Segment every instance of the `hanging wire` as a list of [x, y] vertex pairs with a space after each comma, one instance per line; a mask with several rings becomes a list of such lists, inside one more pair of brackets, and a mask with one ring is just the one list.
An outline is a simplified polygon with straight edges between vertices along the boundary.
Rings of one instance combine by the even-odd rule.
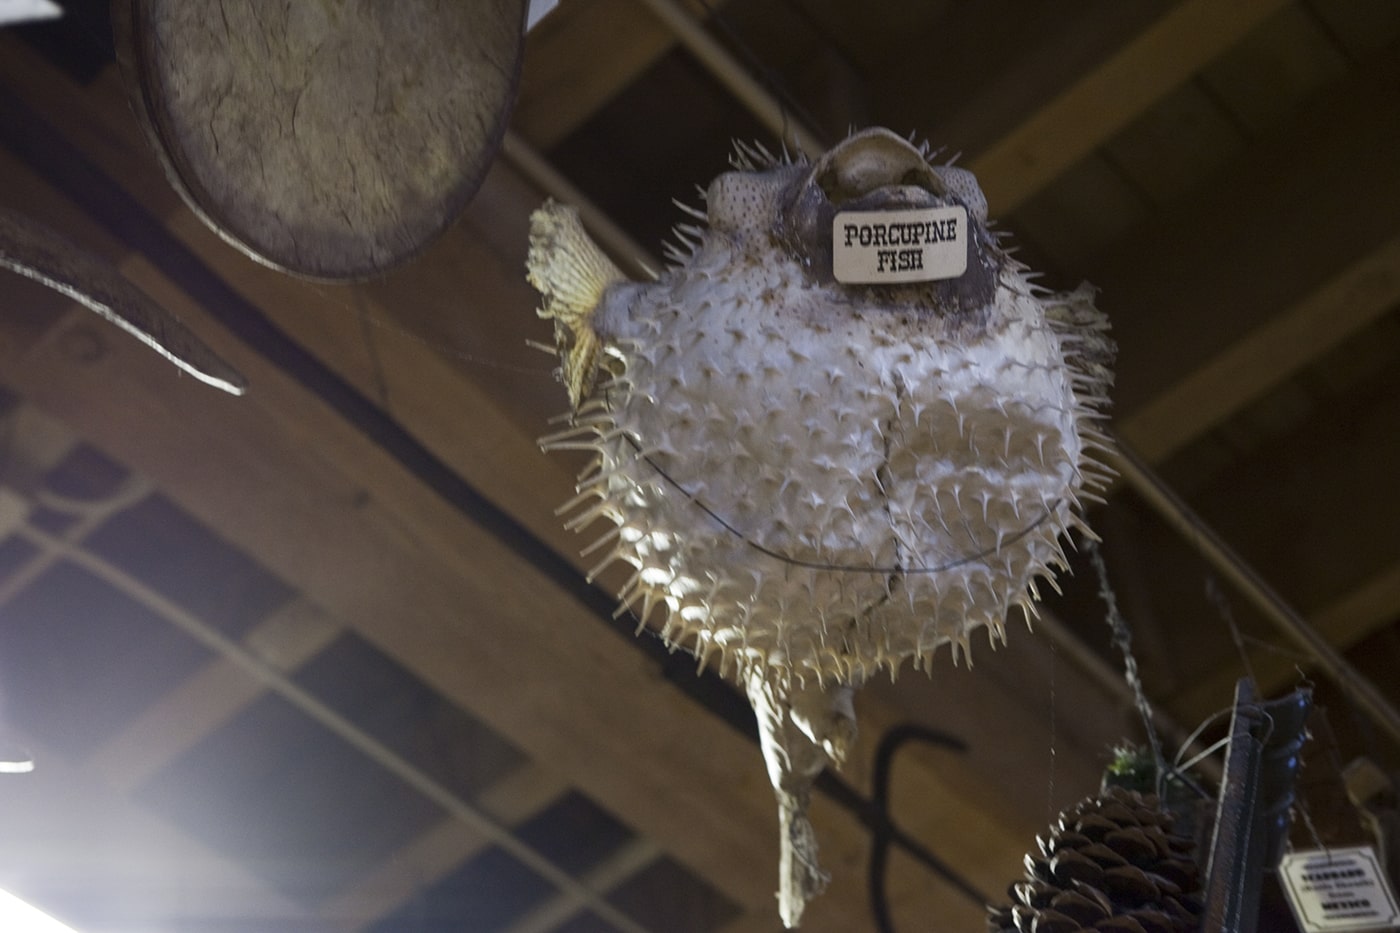
[[1112, 633], [1113, 643], [1123, 656], [1124, 662], [1125, 678], [1129, 685], [1148, 740], [1156, 772], [1157, 790], [1160, 798], [1168, 767], [1161, 749], [1161, 743], [1154, 724], [1152, 710], [1144, 689], [1132, 645], [1131, 632], [1118, 607], [1116, 595], [1111, 585], [1100, 548], [1092, 539], [1088, 539], [1086, 548], [1099, 578], [1099, 595], [1105, 605], [1107, 621]]
[[1178, 781], [1200, 799], [1213, 799], [1211, 795], [1190, 775], [1190, 770], [1205, 761], [1214, 753], [1228, 745], [1228, 737], [1199, 751], [1186, 761], [1182, 760], [1207, 729], [1233, 712], [1233, 707], [1226, 707], [1218, 710], [1207, 717], [1181, 742], [1173, 759], [1166, 772], [1173, 779]]
[[1237, 623], [1230, 604], [1223, 592], [1215, 575], [1207, 574], [1205, 584], [1205, 590], [1207, 597], [1225, 622], [1227, 626], [1246, 674], [1253, 683], [1260, 684], [1256, 674], [1247, 651], [1245, 640]]

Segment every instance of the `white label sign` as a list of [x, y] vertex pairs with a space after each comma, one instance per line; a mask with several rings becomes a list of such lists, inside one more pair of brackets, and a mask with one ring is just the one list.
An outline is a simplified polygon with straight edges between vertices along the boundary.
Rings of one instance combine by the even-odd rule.
[[837, 213], [833, 221], [833, 274], [837, 281], [850, 284], [881, 284], [929, 281], [959, 277], [966, 271], [968, 259], [968, 215], [964, 206], [887, 211], [850, 211]]
[[1284, 889], [1295, 915], [1304, 933], [1326, 933], [1330, 931], [1373, 931], [1394, 929], [1400, 922], [1400, 911], [1373, 849], [1369, 846], [1326, 850], [1307, 850], [1286, 854], [1281, 860], [1280, 871]]

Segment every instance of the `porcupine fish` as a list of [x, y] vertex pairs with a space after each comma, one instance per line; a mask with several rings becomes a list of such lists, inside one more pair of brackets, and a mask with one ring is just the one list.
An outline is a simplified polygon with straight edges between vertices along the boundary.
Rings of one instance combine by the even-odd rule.
[[1066, 566], [1061, 538], [1083, 522], [1081, 500], [1103, 485], [1108, 471], [1097, 463], [1113, 348], [1090, 286], [1056, 294], [1039, 287], [988, 228], [986, 200], [969, 170], [931, 162], [928, 151], [882, 128], [854, 134], [811, 164], [740, 146], [733, 168], [710, 183], [696, 225], [679, 227], [671, 266], [652, 282], [629, 282], [586, 234], [574, 209], [548, 202], [533, 217], [527, 274], [545, 299], [540, 315], [553, 321], [572, 413], [568, 429], [542, 443], [591, 449], [597, 458], [579, 488], [572, 527], [608, 521], [605, 564], [623, 560], [636, 570], [621, 597], [645, 622], [660, 608], [659, 633], [742, 683], [756, 711], [781, 823], [780, 908], [785, 925], [796, 926], [806, 901], [825, 884], [806, 810], [812, 782], [827, 763], [840, 763], [855, 732], [852, 690], [880, 668], [894, 673], [906, 660], [927, 669], [940, 646], [969, 659], [969, 634], [982, 627], [1001, 640], [1013, 605], [1032, 615], [1037, 583]]

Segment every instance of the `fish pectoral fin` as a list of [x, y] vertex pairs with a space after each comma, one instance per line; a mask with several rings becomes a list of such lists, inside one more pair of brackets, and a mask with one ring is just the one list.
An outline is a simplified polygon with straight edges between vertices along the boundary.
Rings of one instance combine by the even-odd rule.
[[532, 214], [527, 269], [528, 280], [543, 295], [544, 303], [538, 312], [540, 317], [554, 321], [562, 374], [572, 405], [576, 408], [591, 390], [599, 363], [600, 340], [591, 322], [607, 287], [626, 278], [586, 232], [575, 208], [549, 200]]

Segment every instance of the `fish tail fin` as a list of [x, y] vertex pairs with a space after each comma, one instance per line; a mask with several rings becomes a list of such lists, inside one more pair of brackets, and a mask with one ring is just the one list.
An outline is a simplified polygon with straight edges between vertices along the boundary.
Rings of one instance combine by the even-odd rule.
[[532, 214], [527, 270], [529, 282], [543, 295], [544, 303], [538, 312], [540, 317], [553, 320], [563, 379], [573, 407], [577, 408], [591, 389], [599, 361], [600, 341], [591, 321], [607, 287], [626, 278], [585, 231], [575, 208], [549, 200]]

